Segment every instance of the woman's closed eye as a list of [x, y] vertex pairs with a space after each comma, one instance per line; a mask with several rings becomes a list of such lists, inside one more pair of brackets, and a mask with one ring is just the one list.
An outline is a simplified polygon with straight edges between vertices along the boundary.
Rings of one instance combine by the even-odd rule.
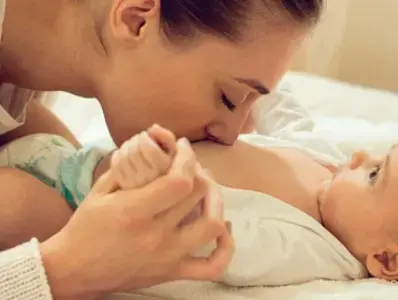
[[371, 185], [374, 185], [377, 181], [378, 180], [381, 168], [381, 165], [376, 165], [378, 166], [373, 167], [369, 173], [368, 176], [368, 180]]
[[222, 102], [226, 108], [232, 112], [234, 112], [236, 108], [236, 105], [232, 103], [224, 93], [222, 93], [221, 100], [222, 98]]

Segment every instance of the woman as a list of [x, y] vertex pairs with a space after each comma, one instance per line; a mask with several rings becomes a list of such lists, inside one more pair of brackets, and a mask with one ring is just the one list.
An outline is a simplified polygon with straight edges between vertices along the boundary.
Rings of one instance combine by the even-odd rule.
[[[256, 98], [272, 89], [285, 71], [290, 58], [319, 16], [322, 0], [217, 0], [181, 0], [177, 1], [145, 0], [11, 0], [0, 0], [1, 14], [5, 12], [0, 49], [1, 77], [0, 101], [2, 105], [0, 116], [0, 131], [4, 133], [3, 142], [24, 135], [37, 132], [52, 132], [71, 138], [66, 129], [50, 114], [37, 104], [31, 106], [24, 125], [25, 104], [33, 95], [27, 90], [18, 90], [5, 82], [36, 90], [64, 90], [83, 96], [98, 98], [103, 108], [110, 131], [117, 144], [156, 122], [181, 136], [189, 137], [192, 141], [209, 139], [226, 144], [234, 143]], [[176, 235], [176, 227], [166, 231], [161, 217], [156, 215], [156, 202], [168, 197], [175, 204], [197, 197], [190, 189], [181, 189], [181, 182], [192, 182], [193, 178], [181, 176], [177, 181], [172, 177], [166, 177], [159, 183], [131, 193], [92, 194], [75, 213], [67, 225], [51, 238], [40, 244], [34, 241], [2, 253], [0, 257], [0, 294], [2, 299], [75, 299], [81, 296], [86, 299], [111, 292], [143, 287], [178, 279], [213, 279], [222, 272], [230, 260], [233, 248], [231, 243], [222, 246], [212, 261], [185, 259], [192, 247], [197, 247], [198, 240], [184, 241], [183, 245], [170, 243], [170, 235]], [[14, 170], [1, 170], [3, 198], [22, 197], [21, 189], [9, 189], [33, 179]], [[229, 234], [222, 220], [215, 220], [208, 217], [201, 220], [202, 230], [213, 234], [198, 242], [202, 244]], [[152, 210], [143, 211], [139, 220], [133, 218], [140, 213], [128, 214], [141, 203], [151, 203]], [[188, 150], [179, 154], [182, 162], [194, 159]], [[168, 253], [171, 247], [180, 259], [173, 259]], [[145, 222], [151, 221], [151, 226], [143, 226]], [[115, 253], [126, 254], [115, 257]]]

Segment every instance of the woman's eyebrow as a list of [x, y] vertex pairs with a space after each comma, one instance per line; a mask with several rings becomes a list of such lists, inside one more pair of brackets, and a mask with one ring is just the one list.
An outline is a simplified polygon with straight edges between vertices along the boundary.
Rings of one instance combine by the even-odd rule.
[[270, 93], [269, 89], [264, 86], [259, 80], [255, 79], [236, 78], [237, 81], [241, 83], [245, 84], [257, 91], [258, 93], [262, 95], [266, 95]]

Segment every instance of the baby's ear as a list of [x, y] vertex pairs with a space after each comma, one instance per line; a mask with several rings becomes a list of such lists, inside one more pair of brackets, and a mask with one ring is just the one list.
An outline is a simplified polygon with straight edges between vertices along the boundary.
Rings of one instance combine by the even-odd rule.
[[398, 280], [398, 244], [394, 244], [375, 253], [373, 253], [368, 255], [366, 261], [366, 266], [370, 274], [374, 277], [391, 281], [394, 280]]

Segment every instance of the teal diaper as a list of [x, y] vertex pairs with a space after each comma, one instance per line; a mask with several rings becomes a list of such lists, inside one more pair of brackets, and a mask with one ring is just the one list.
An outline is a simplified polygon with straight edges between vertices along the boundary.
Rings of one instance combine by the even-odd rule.
[[58, 184], [59, 184], [58, 189], [72, 207], [75, 209], [79, 206], [91, 189], [93, 184], [93, 175], [96, 167], [105, 154], [104, 152], [96, 148], [89, 149], [81, 149], [76, 152], [62, 161], [59, 167], [58, 173], [59, 177]]
[[101, 159], [105, 156], [106, 152], [93, 147], [92, 148], [76, 150], [76, 148], [63, 138], [58, 136], [45, 134], [37, 134], [18, 139], [8, 144], [0, 149], [0, 167], [13, 167], [25, 171], [38, 179], [47, 185], [58, 190], [65, 198], [73, 209], [76, 209], [91, 189], [92, 185], [93, 172]]

